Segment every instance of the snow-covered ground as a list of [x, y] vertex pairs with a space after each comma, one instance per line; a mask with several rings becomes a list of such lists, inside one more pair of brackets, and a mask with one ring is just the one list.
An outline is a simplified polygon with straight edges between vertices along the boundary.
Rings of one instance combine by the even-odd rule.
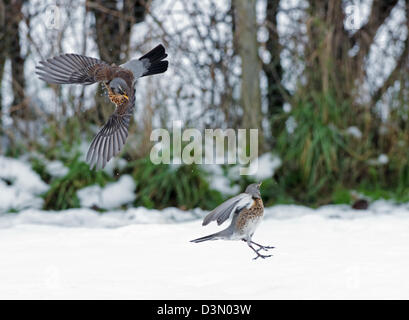
[[[24, 159], [13, 159], [0, 156], [0, 299], [11, 298], [124, 299], [282, 299], [287, 298], [308, 299], [409, 298], [409, 204], [398, 205], [385, 201], [375, 201], [368, 210], [356, 211], [345, 205], [325, 206], [315, 210], [303, 206], [279, 205], [265, 209], [265, 220], [256, 232], [254, 240], [263, 244], [277, 246], [272, 252], [274, 256], [265, 260], [252, 260], [254, 255], [244, 242], [215, 241], [196, 244], [188, 241], [220, 229], [214, 225], [201, 227], [201, 219], [207, 213], [199, 209], [188, 211], [170, 207], [160, 211], [132, 207], [135, 185], [131, 177], [126, 175], [102, 188], [96, 185], [85, 187], [77, 193], [83, 208], [54, 212], [41, 210], [43, 202], [40, 195], [49, 188]], [[210, 171], [212, 178], [218, 177], [214, 188], [239, 192], [218, 166], [213, 166]], [[260, 172], [270, 175], [280, 163], [272, 156], [262, 155], [259, 160]], [[46, 164], [52, 175], [59, 176], [66, 174], [68, 169], [61, 163], [55, 162]], [[110, 211], [102, 214], [89, 208], [96, 204]]]
[[218, 226], [202, 227], [198, 218], [206, 213], [199, 210], [189, 214], [170, 207], [162, 212], [137, 208], [100, 215], [89, 209], [69, 210], [58, 214], [29, 209], [17, 214], [4, 214], [0, 219], [0, 299], [10, 298], [125, 299], [283, 299], [287, 298], [306, 299], [363, 299], [409, 299], [409, 205], [394, 205], [384, 201], [377, 201], [367, 211], [354, 211], [345, 206], [326, 206], [316, 210], [298, 206], [277, 206], [266, 209], [266, 217], [254, 236], [255, 241], [277, 247], [272, 250], [273, 258], [253, 260], [253, 252], [242, 242], [215, 241], [196, 244], [188, 240], [216, 231]]

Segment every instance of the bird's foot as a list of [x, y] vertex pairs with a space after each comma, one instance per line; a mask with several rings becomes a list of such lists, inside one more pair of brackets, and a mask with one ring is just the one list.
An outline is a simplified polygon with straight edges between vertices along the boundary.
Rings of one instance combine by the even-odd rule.
[[269, 249], [273, 249], [276, 247], [272, 246], [267, 246], [257, 245], [260, 247], [255, 251], [259, 252], [261, 250], [268, 251]]
[[[267, 250], [272, 249], [276, 248], [273, 246], [265, 246], [255, 242], [251, 240], [250, 239], [250, 244], [253, 244], [257, 246], [259, 248], [257, 249], [252, 249], [258, 252], [261, 250], [269, 251]], [[243, 241], [248, 243], [248, 240], [244, 239], [242, 239]]]
[[266, 259], [264, 258], [272, 257], [272, 255], [263, 255], [259, 253], [258, 252], [257, 250], [257, 256], [252, 259], [255, 260], [259, 258]]
[[[264, 255], [259, 253], [260, 250], [263, 250], [268, 251], [268, 249], [272, 249], [275, 247], [269, 246], [264, 246], [259, 244], [252, 241], [247, 241], [248, 246], [258, 255], [252, 260], [255, 260], [260, 257], [264, 259], [273, 256], [271, 255]], [[256, 249], [252, 246], [252, 244], [256, 245], [260, 248]]]
[[272, 246], [260, 246], [262, 247], [258, 247], [260, 248], [256, 250], [258, 252], [262, 250], [267, 251], [270, 249], [276, 248]]

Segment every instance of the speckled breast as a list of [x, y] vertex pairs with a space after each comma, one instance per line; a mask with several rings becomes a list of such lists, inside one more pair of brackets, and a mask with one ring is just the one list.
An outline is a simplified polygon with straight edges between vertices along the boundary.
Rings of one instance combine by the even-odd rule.
[[264, 208], [263, 203], [261, 199], [254, 199], [254, 205], [248, 209], [244, 209], [239, 215], [236, 222], [236, 228], [239, 233], [246, 234], [250, 234], [254, 233], [254, 232], [262, 218], [264, 213]]
[[128, 99], [125, 96], [121, 95], [110, 94], [108, 95], [110, 100], [117, 105], [120, 105], [126, 102], [127, 102]]

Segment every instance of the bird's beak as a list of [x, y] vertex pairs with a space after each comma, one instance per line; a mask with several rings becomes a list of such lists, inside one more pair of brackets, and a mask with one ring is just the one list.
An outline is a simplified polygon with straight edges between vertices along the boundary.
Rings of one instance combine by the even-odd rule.
[[129, 101], [129, 97], [128, 96], [124, 94], [123, 96]]

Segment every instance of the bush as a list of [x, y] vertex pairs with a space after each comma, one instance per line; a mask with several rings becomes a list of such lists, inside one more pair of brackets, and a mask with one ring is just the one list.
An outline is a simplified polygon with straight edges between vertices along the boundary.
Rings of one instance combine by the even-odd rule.
[[196, 165], [184, 165], [176, 166], [163, 164], [155, 165], [147, 158], [143, 158], [129, 163], [126, 170], [130, 171], [136, 182], [136, 199], [133, 205], [160, 209], [165, 207], [172, 206], [184, 209], [188, 209], [198, 207], [205, 209], [212, 209], [223, 201], [222, 195], [217, 191], [211, 190], [206, 179], [206, 173]]
[[103, 186], [107, 183], [114, 180], [105, 171], [99, 170], [90, 170], [89, 165], [83, 162], [79, 161], [79, 154], [73, 160], [66, 163], [68, 165], [69, 171], [64, 177], [58, 178], [52, 181], [50, 188], [44, 195], [44, 209], [49, 210], [61, 210], [80, 207], [80, 204], [77, 195], [78, 190], [90, 185], [96, 184]]
[[312, 95], [307, 99], [300, 100], [294, 105], [294, 109], [289, 114], [297, 125], [292, 133], [284, 129], [278, 138], [277, 147], [284, 163], [278, 172], [279, 184], [284, 186], [291, 196], [300, 202], [314, 203], [324, 196], [332, 193], [334, 184], [342, 175], [344, 167], [343, 159], [347, 157], [345, 138], [339, 130], [345, 126], [344, 119], [341, 115], [346, 106], [337, 105], [331, 94], [326, 95]]

